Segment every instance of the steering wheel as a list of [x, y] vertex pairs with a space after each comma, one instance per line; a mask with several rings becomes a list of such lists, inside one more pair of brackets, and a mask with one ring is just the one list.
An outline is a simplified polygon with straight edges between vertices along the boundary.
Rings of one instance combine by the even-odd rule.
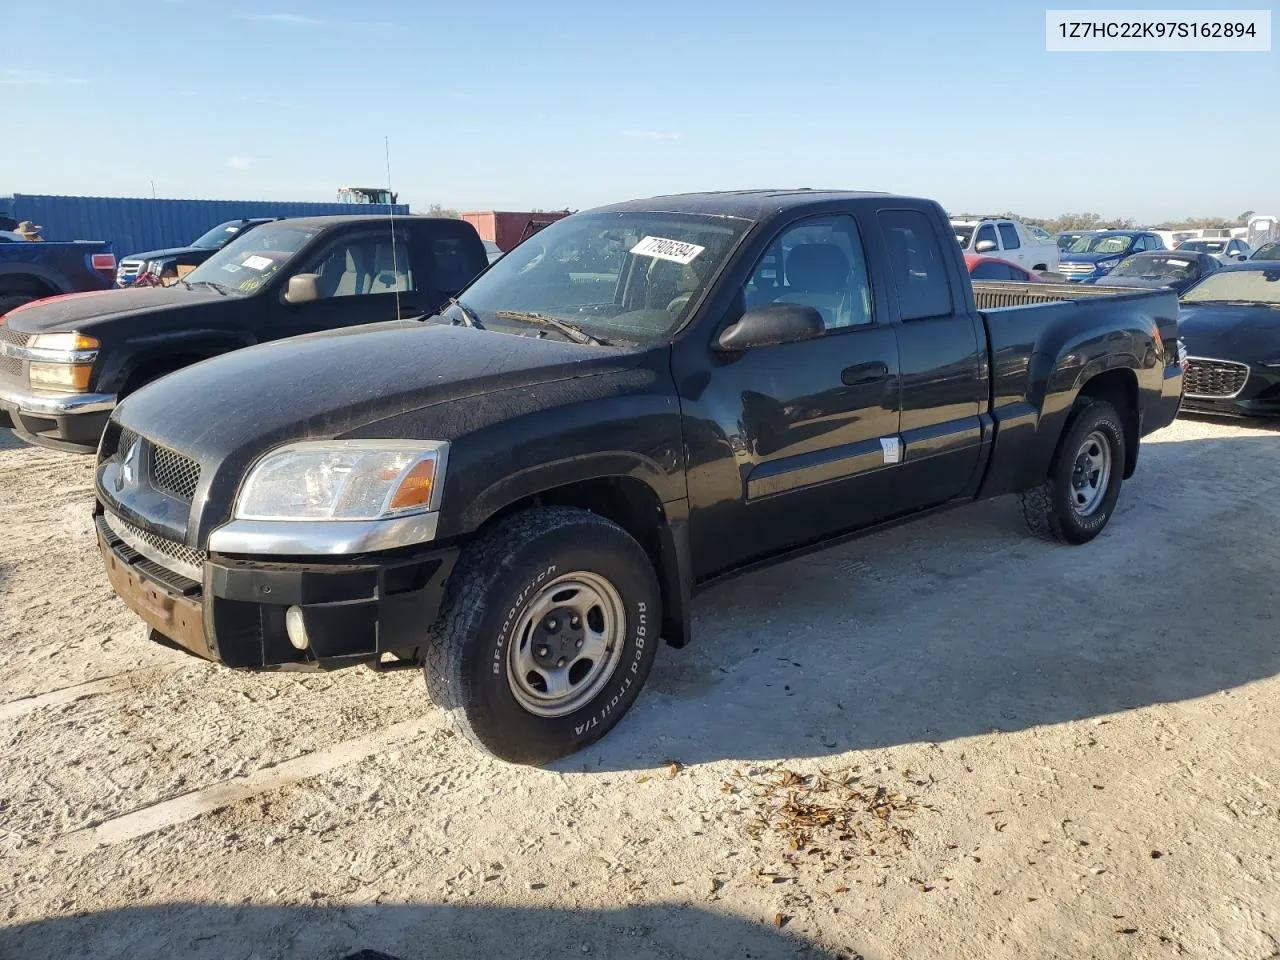
[[690, 291], [679, 295], [672, 299], [666, 306], [666, 312], [677, 315], [686, 307], [692, 295], [692, 291]]

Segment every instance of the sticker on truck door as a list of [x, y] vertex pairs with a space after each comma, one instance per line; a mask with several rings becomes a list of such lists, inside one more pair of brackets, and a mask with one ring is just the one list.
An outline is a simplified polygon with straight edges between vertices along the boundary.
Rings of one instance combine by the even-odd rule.
[[900, 439], [895, 436], [893, 437], [884, 437], [880, 438], [880, 442], [882, 449], [884, 464], [895, 464], [901, 462], [902, 445]]
[[644, 236], [629, 252], [633, 254], [671, 261], [686, 266], [705, 250], [705, 247], [685, 242], [652, 236]]

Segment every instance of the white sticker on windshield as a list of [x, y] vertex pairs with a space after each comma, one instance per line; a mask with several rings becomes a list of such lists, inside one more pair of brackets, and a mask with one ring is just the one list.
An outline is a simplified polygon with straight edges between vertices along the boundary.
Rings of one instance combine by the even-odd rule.
[[705, 247], [694, 244], [652, 236], [646, 236], [630, 249], [629, 253], [667, 260], [686, 266], [705, 250]]
[[1183, 267], [1191, 265], [1190, 261], [1185, 260], [1173, 259], [1169, 259], [1166, 263], [1179, 267]]
[[239, 272], [241, 268], [239, 265], [232, 263], [228, 263], [223, 265], [222, 269], [227, 272], [234, 273]]
[[243, 260], [241, 265], [248, 268], [259, 271], [265, 270], [273, 264], [272, 259], [259, 255], [253, 255]]

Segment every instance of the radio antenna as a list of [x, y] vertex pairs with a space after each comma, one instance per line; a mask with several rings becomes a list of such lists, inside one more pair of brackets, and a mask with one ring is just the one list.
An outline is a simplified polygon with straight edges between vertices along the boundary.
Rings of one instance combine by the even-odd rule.
[[389, 147], [389, 136], [384, 136], [384, 145], [388, 190], [388, 207], [390, 218], [391, 248], [395, 281], [394, 295], [395, 295], [396, 320], [401, 321], [400, 288], [400, 276], [396, 242], [394, 202], [395, 197], [392, 191], [392, 182]]

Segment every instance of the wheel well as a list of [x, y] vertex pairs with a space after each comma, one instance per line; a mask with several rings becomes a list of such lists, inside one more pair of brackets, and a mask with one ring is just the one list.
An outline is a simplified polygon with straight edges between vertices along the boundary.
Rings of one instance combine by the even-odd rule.
[[1043, 263], [1040, 263], [1031, 268], [1034, 271], [1047, 271], [1048, 269], [1047, 264]]
[[27, 274], [0, 276], [0, 296], [15, 294], [35, 294], [38, 298], [57, 295], [60, 291], [49, 283], [35, 276]]
[[216, 355], [219, 351], [192, 352], [159, 356], [144, 361], [129, 373], [120, 392], [121, 398], [135, 391], [150, 382], [162, 376]]
[[672, 646], [683, 646], [686, 639], [684, 621], [681, 612], [680, 571], [672, 568], [676, 565], [668, 561], [670, 533], [661, 499], [646, 483], [633, 477], [617, 476], [590, 479], [547, 490], [511, 503], [485, 520], [482, 531], [516, 512], [541, 506], [571, 506], [590, 511], [615, 523], [634, 537], [648, 555], [660, 583], [664, 612], [663, 637]]
[[1135, 373], [1128, 369], [1114, 369], [1094, 376], [1082, 386], [1079, 396], [1110, 402], [1121, 416], [1125, 440], [1125, 479], [1131, 477], [1136, 466], [1139, 448], [1139, 422], [1138, 385]]

